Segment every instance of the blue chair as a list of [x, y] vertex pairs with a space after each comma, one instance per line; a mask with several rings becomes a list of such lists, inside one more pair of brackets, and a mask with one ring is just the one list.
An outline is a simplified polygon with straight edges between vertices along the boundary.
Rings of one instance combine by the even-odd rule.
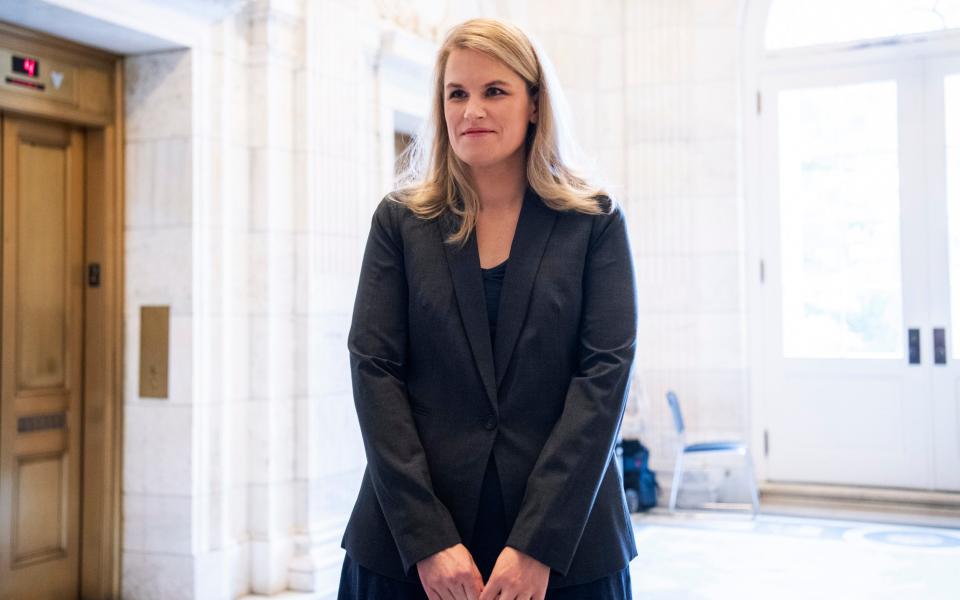
[[683, 472], [683, 458], [687, 454], [710, 452], [721, 452], [732, 451], [744, 456], [752, 502], [752, 517], [755, 518], [759, 511], [759, 501], [756, 482], [754, 476], [753, 466], [749, 450], [742, 441], [717, 441], [686, 444], [684, 422], [676, 394], [672, 391], [668, 391], [666, 395], [673, 417], [678, 436], [679, 446], [674, 471], [669, 508], [671, 513], [676, 512], [676, 503]]

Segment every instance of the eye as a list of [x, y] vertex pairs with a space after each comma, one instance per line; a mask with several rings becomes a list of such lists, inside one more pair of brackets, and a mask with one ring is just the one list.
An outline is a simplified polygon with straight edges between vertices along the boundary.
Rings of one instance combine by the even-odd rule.
[[[487, 92], [495, 91], [499, 93], [493, 94], [487, 94], [490, 95], [505, 95], [505, 92], [500, 88], [490, 86], [492, 87], [487, 88]], [[448, 98], [457, 98], [460, 97], [455, 95], [464, 91], [456, 88], [449, 94]]]

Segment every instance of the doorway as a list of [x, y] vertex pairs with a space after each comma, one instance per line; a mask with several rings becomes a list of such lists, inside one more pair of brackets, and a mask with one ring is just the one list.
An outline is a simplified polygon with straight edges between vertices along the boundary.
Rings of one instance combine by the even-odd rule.
[[960, 59], [950, 55], [927, 55], [859, 64], [800, 69], [765, 75], [761, 82], [761, 184], [764, 262], [762, 388], [766, 403], [767, 478], [772, 481], [872, 486], [937, 491], [960, 491], [960, 353], [956, 348], [960, 286], [960, 185], [957, 177], [959, 154]]
[[64, 124], [0, 114], [3, 141], [2, 180], [3, 265], [2, 272], [3, 323], [0, 355], [2, 390], [0, 424], [0, 553], [5, 557], [0, 574], [0, 596], [17, 598], [75, 596], [79, 586], [79, 564], [82, 410], [83, 318], [83, 280], [76, 276], [83, 268], [83, 191], [84, 137], [82, 129]]
[[0, 599], [110, 598], [119, 596], [121, 364], [122, 284], [122, 213], [120, 209], [120, 59], [88, 48], [0, 23], [0, 362]]

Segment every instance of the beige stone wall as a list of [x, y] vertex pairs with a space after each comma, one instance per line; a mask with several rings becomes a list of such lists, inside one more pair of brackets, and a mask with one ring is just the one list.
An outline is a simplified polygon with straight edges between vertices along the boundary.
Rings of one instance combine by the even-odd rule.
[[741, 220], [739, 90], [740, 0], [652, 0], [626, 3], [626, 45], [624, 70], [626, 181], [640, 294], [641, 326], [635, 383], [637, 430], [651, 452], [651, 468], [670, 472], [676, 449], [674, 427], [665, 396], [667, 390], [676, 390], [690, 434], [708, 438], [747, 437], [747, 373], [745, 344], [743, 238]]

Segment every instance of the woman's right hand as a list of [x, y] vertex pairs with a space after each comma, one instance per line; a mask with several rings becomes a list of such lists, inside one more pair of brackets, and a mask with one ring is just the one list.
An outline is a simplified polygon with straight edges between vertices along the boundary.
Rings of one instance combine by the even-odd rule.
[[483, 588], [482, 577], [469, 551], [461, 542], [419, 561], [417, 567], [421, 582], [429, 600], [477, 600]]

